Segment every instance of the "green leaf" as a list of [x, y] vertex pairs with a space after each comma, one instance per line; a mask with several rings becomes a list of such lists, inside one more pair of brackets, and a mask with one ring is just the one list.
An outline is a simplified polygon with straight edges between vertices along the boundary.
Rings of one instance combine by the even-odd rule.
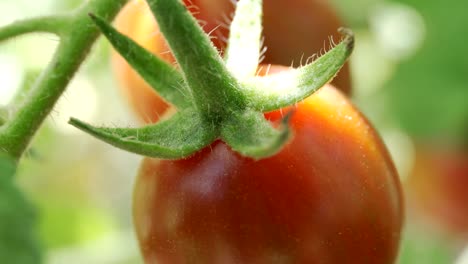
[[232, 108], [245, 108], [245, 99], [240, 90], [238, 82], [229, 72], [220, 56], [208, 37], [203, 31], [182, 1], [176, 0], [147, 0], [150, 7], [157, 21], [161, 31], [164, 35], [178, 63], [184, 74], [186, 82], [191, 89], [198, 109], [209, 119], [218, 119], [220, 115], [224, 114]]
[[344, 34], [344, 38], [339, 44], [322, 56], [317, 59], [312, 63], [299, 68], [272, 75], [261, 77], [256, 77], [246, 81], [244, 87], [244, 92], [252, 107], [263, 112], [274, 110], [297, 103], [309, 96], [328, 82], [331, 81], [341, 68], [353, 50], [354, 44], [354, 37], [352, 31], [342, 28], [340, 32]]
[[69, 27], [69, 23], [68, 17], [64, 16], [56, 15], [57, 16], [38, 17], [32, 18], [16, 21], [7, 25], [0, 27], [0, 42], [7, 40], [11, 38], [19, 36], [24, 34], [36, 32], [45, 32], [54, 34], [59, 36], [63, 34], [65, 30]]
[[191, 95], [189, 90], [186, 86], [182, 75], [176, 69], [130, 39], [116, 30], [103, 19], [91, 14], [90, 15], [94, 22], [100, 29], [113, 46], [126, 60], [159, 95], [178, 108], [188, 108]]
[[228, 47], [226, 51], [226, 66], [238, 79], [242, 80], [255, 75], [259, 62], [261, 45], [262, 21], [262, 0], [241, 0], [237, 3], [235, 15], [230, 27], [230, 34], [228, 43]]
[[216, 137], [216, 132], [215, 127], [207, 123], [194, 112], [187, 112], [183, 113], [178, 113], [169, 119], [160, 121], [158, 123], [140, 128], [101, 128], [95, 127], [73, 118], [68, 122], [72, 125], [114, 146], [134, 153], [152, 157], [171, 159], [177, 159], [189, 156], [195, 152], [211, 143]]
[[246, 111], [240, 114], [235, 114], [224, 123], [221, 132], [221, 139], [229, 145], [234, 150], [246, 156], [258, 159], [269, 157], [277, 153], [289, 139], [291, 132], [287, 123], [288, 123], [291, 113], [285, 116], [279, 129], [274, 128], [270, 122], [265, 119], [262, 113], [254, 111]]
[[16, 164], [14, 160], [5, 155], [0, 153], [0, 259], [2, 263], [29, 264], [41, 263], [41, 254], [39, 245], [36, 234], [36, 216], [35, 211], [31, 205], [24, 197], [15, 185], [13, 179], [16, 169]]

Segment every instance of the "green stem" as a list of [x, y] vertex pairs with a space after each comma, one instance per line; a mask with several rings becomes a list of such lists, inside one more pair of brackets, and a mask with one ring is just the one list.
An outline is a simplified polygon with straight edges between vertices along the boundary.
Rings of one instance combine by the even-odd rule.
[[14, 37], [28, 33], [35, 32], [42, 32], [51, 33], [59, 36], [65, 33], [65, 29], [68, 28], [68, 24], [69, 20], [67, 16], [50, 16], [46, 17], [40, 17], [22, 20], [14, 22], [11, 24], [1, 27], [0, 28], [0, 41], [6, 40], [10, 38]]
[[[82, 7], [68, 17], [69, 21], [68, 26], [64, 26], [64, 30], [61, 35], [61, 42], [52, 60], [36, 81], [31, 90], [29, 95], [24, 101], [0, 129], [0, 149], [12, 156], [19, 159], [29, 144], [32, 138], [44, 120], [52, 110], [56, 102], [63, 92], [86, 57], [93, 44], [99, 35], [98, 28], [94, 26], [88, 15], [91, 12], [107, 20], [111, 20], [118, 12], [128, 0], [92, 0], [83, 5]], [[10, 36], [19, 35], [10, 33]], [[25, 32], [32, 32], [30, 31], [22, 30]]]
[[[234, 108], [240, 109], [245, 108], [246, 103], [242, 93], [241, 93], [236, 79], [229, 73], [217, 51], [211, 43], [209, 38], [203, 31], [194, 18], [181, 1], [155, 0], [147, 0], [148, 3], [157, 21], [161, 31], [164, 35], [180, 67], [191, 90], [197, 106], [201, 113], [210, 120], [217, 122], [218, 119]], [[186, 43], [188, 39], [191, 43]]]

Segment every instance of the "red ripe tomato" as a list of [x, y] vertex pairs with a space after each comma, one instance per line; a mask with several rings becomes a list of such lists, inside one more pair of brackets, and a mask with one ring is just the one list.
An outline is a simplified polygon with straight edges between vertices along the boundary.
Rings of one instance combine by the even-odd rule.
[[[265, 43], [267, 49], [263, 63], [280, 64], [288, 66], [293, 62], [295, 66], [306, 63], [307, 58], [329, 47], [328, 38], [333, 35], [338, 41], [337, 29], [342, 25], [334, 11], [326, 1], [316, 0], [298, 0], [286, 1], [264, 0], [264, 22], [263, 20]], [[118, 29], [149, 50], [171, 63], [176, 61], [170, 53], [169, 49], [145, 1], [135, 0], [128, 3], [118, 16], [115, 23]], [[146, 122], [155, 122], [164, 113], [168, 106], [125, 61], [121, 56], [114, 52], [113, 59], [114, 70], [117, 78], [136, 113]], [[221, 53], [225, 47], [222, 37], [227, 38], [230, 32], [224, 27], [218, 27], [224, 20], [223, 15], [234, 13], [234, 7], [230, 0], [183, 0], [187, 6], [197, 6], [198, 8], [189, 8], [197, 19], [205, 22], [203, 29], [207, 32], [211, 32], [212, 40]], [[351, 86], [348, 66], [345, 65], [333, 82], [343, 91], [349, 93]]]
[[[260, 264], [283, 263], [325, 264], [329, 263], [366, 264], [387, 264], [394, 263], [398, 250], [403, 212], [401, 192], [398, 177], [389, 155], [375, 131], [344, 95], [333, 87], [327, 85], [305, 100], [297, 104], [290, 123], [294, 131], [293, 139], [275, 156], [257, 161], [238, 155], [222, 142], [217, 141], [189, 158], [180, 160], [162, 160], [145, 158], [140, 168], [134, 191], [134, 221], [139, 244], [146, 263], [170, 264], [175, 263], [210, 263], [219, 264], [256, 263]], [[265, 115], [271, 120], [280, 120], [283, 111], [276, 111]]]
[[468, 200], [468, 194], [467, 190], [468, 182], [468, 152], [465, 150], [456, 150], [449, 147], [441, 148], [424, 146], [426, 147], [419, 146], [416, 153], [414, 167], [412, 173], [407, 182], [406, 187], [410, 202], [415, 208], [419, 212], [427, 219], [432, 220], [442, 230], [450, 233], [458, 237], [468, 237], [468, 207], [466, 204]]

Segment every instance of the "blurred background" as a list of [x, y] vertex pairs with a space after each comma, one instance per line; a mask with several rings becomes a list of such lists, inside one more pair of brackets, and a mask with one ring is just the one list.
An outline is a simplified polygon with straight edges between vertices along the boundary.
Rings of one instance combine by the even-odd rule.
[[[344, 24], [356, 33], [356, 47], [350, 62], [353, 100], [369, 118], [381, 133], [396, 163], [404, 186], [406, 202], [406, 222], [399, 264], [468, 264], [468, 206], [468, 53], [466, 47], [468, 28], [467, 3], [462, 0], [433, 1], [413, 0], [333, 0], [329, 1]], [[109, 62], [111, 51], [109, 44], [101, 39], [36, 137], [31, 149], [21, 163], [17, 179], [18, 183], [38, 209], [40, 221], [40, 236], [46, 252], [46, 263], [54, 264], [73, 263], [128, 264], [141, 262], [132, 228], [131, 211], [132, 187], [140, 157], [111, 147], [92, 138], [67, 125], [70, 115], [97, 124], [109, 124], [119, 126], [136, 126], [140, 123], [122, 94]], [[43, 34], [33, 34], [0, 43], [0, 107], [10, 102], [18, 89], [28, 87], [49, 61], [58, 42], [57, 36]], [[13, 1], [0, 1], [0, 26], [21, 18], [72, 10], [84, 0], [17, 0]]]

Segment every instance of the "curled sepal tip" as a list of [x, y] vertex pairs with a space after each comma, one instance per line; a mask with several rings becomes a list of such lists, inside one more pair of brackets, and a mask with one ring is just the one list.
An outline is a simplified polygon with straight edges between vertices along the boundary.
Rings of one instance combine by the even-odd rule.
[[105, 21], [105, 20], [90, 13], [89, 15], [112, 45], [119, 53], [141, 76], [162, 97], [167, 101], [177, 107], [182, 109], [188, 107], [190, 94], [189, 90], [186, 86], [182, 74], [173, 67], [144, 48], [139, 45], [131, 39], [119, 32]]
[[350, 29], [340, 28], [339, 31], [344, 36], [341, 42], [326, 53], [311, 63], [296, 69], [292, 69], [272, 75], [247, 79], [243, 82], [244, 86], [243, 92], [249, 100], [251, 107], [264, 112], [279, 109], [296, 103], [306, 98], [333, 79], [349, 57], [354, 47], [354, 35]]
[[348, 56], [351, 54], [354, 49], [355, 40], [354, 33], [351, 29], [343, 27], [340, 27], [338, 30], [339, 33], [342, 34], [343, 38], [342, 42], [347, 46]]
[[275, 154], [287, 143], [291, 135], [291, 131], [288, 125], [290, 114], [286, 115], [278, 128], [274, 128], [270, 122], [266, 120], [262, 113], [254, 111], [246, 111], [242, 113], [233, 115], [230, 119], [223, 123], [223, 126], [221, 132], [221, 139], [225, 142], [234, 150], [246, 156], [256, 159], [266, 158]]
[[160, 121], [156, 124], [147, 126], [140, 128], [115, 128], [95, 127], [72, 117], [68, 123], [91, 135], [116, 147], [135, 153], [151, 157], [155, 157], [167, 159], [178, 159], [187, 157], [214, 141], [216, 137], [213, 126], [206, 124], [196, 113], [178, 113], [169, 119]]

